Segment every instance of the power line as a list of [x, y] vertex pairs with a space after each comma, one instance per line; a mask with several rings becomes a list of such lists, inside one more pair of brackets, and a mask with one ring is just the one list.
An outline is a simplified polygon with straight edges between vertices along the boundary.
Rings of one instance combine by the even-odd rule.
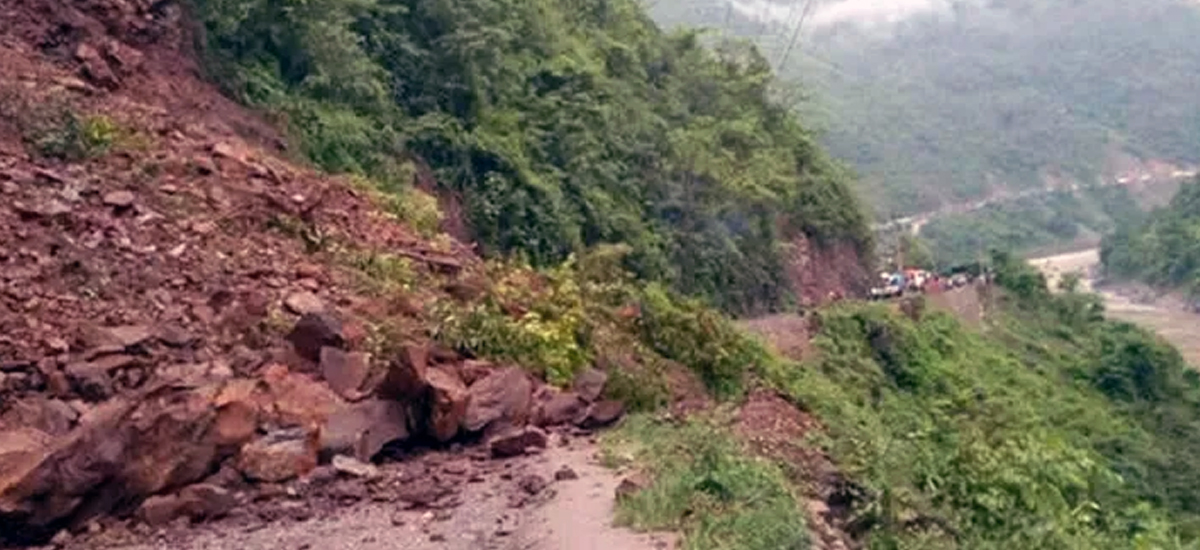
[[794, 30], [790, 41], [783, 54], [782, 58], [777, 66], [777, 71], [781, 71], [785, 65], [791, 54], [803, 28], [804, 24], [809, 16], [812, 8], [814, 4], [814, 0], [807, 0], [800, 18]]

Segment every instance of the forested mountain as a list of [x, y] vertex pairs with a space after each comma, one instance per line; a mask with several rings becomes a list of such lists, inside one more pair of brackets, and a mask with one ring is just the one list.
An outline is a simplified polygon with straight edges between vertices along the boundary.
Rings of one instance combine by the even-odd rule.
[[752, 48], [728, 42], [706, 49], [695, 31], [662, 32], [634, 0], [421, 0], [277, 2], [261, 0], [198, 0], [214, 72], [239, 98], [285, 115], [308, 156], [329, 170], [365, 173], [393, 188], [407, 184], [402, 158], [410, 154], [430, 164], [441, 194], [460, 199], [471, 238], [492, 253], [520, 252], [538, 265], [552, 265], [584, 247], [621, 242], [632, 248], [627, 265], [642, 279], [666, 281], [682, 293], [704, 297], [728, 311], [741, 313], [779, 308], [792, 293], [785, 279], [785, 242], [801, 236], [819, 246], [842, 243], [864, 253], [869, 247], [869, 231], [842, 169], [828, 159], [798, 119], [773, 97], [771, 65]]
[[1125, 187], [1113, 185], [1072, 190], [1061, 190], [1037, 194], [1009, 201], [1001, 201], [970, 212], [948, 214], [934, 217], [920, 230], [920, 236], [928, 245], [934, 266], [944, 267], [977, 259], [994, 249], [1025, 252], [1049, 251], [1061, 247], [1094, 246], [1103, 235], [1127, 224], [1137, 223], [1147, 215], [1138, 205], [1138, 201]]
[[1170, 204], [1151, 213], [1143, 223], [1123, 226], [1103, 241], [1100, 258], [1108, 274], [1118, 278], [1138, 279], [1153, 285], [1183, 289], [1194, 296], [1200, 295], [1200, 179], [1181, 186]]
[[1183, 0], [1084, 0], [1065, 2], [1022, 0], [957, 0], [880, 3], [858, 0], [790, 1], [658, 0], [651, 11], [664, 24], [703, 24], [758, 41], [783, 75], [814, 96], [799, 107], [820, 119], [826, 145], [864, 175], [864, 189], [883, 217], [929, 210], [941, 204], [982, 197], [999, 188], [1029, 188], [1072, 179], [1087, 184], [1106, 174], [1111, 177], [1129, 159], [1162, 159], [1179, 165], [1200, 162], [1200, 96], [1195, 94], [1200, 78], [1200, 7]]

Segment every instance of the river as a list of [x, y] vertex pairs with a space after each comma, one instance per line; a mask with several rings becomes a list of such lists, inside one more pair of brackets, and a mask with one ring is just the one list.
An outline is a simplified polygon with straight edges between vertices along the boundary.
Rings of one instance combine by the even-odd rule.
[[1186, 311], [1181, 300], [1171, 296], [1148, 298], [1144, 289], [1105, 285], [1095, 288], [1093, 275], [1099, 265], [1099, 249], [1090, 249], [1084, 251], [1057, 255], [1029, 260], [1031, 264], [1041, 270], [1047, 277], [1052, 288], [1057, 288], [1058, 281], [1067, 273], [1076, 272], [1083, 274], [1081, 282], [1082, 290], [1096, 292], [1104, 298], [1107, 315], [1111, 318], [1134, 323], [1156, 332], [1179, 349], [1189, 364], [1200, 369], [1200, 316]]

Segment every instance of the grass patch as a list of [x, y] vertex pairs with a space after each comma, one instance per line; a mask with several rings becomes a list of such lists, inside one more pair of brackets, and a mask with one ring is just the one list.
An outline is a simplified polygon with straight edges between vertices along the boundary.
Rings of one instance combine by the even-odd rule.
[[713, 419], [695, 418], [683, 425], [662, 422], [645, 415], [634, 415], [617, 431], [608, 435], [604, 442], [609, 463], [632, 460], [643, 467], [653, 480], [649, 487], [618, 502], [617, 522], [642, 530], [669, 530], [682, 532], [687, 550], [799, 550], [809, 548], [810, 544], [804, 515], [779, 468], [767, 461], [750, 457], [739, 445], [735, 437]]

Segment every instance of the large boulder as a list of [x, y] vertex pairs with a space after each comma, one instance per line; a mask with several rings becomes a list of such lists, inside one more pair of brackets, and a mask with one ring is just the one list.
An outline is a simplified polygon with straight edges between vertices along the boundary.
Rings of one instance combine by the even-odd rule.
[[284, 426], [306, 426], [314, 428], [324, 424], [331, 415], [345, 407], [345, 402], [325, 384], [307, 375], [290, 372], [286, 366], [278, 364], [266, 367], [262, 379], [267, 386], [271, 404], [270, 417], [278, 424]]
[[79, 526], [100, 515], [123, 510], [151, 495], [183, 486], [201, 479], [212, 470], [218, 457], [217, 448], [209, 433], [217, 414], [211, 402], [215, 389], [183, 389], [167, 386], [149, 389], [130, 399], [113, 399], [90, 410], [72, 432], [49, 443], [30, 433], [0, 435], [0, 524], [6, 527], [0, 535], [16, 536], [19, 542], [42, 542], [60, 528]]
[[26, 427], [36, 429], [51, 435], [63, 435], [69, 432], [78, 415], [77, 411], [65, 402], [55, 399], [49, 399], [37, 396], [16, 400], [4, 414], [0, 416], [0, 429], [6, 429]]
[[356, 400], [365, 397], [362, 388], [368, 377], [370, 370], [370, 354], [358, 352], [347, 352], [337, 348], [325, 346], [321, 349], [319, 366], [323, 377], [331, 389], [344, 398], [351, 400]]
[[536, 426], [544, 427], [561, 425], [571, 423], [580, 418], [588, 408], [587, 402], [574, 392], [558, 392], [547, 388], [538, 398], [534, 409], [533, 422]]
[[493, 458], [504, 458], [522, 455], [532, 448], [543, 449], [547, 446], [548, 438], [545, 432], [535, 427], [528, 426], [521, 428], [510, 428], [495, 435], [487, 442]]
[[369, 461], [389, 443], [409, 438], [408, 417], [405, 405], [397, 401], [378, 399], [371, 399], [344, 408], [332, 414], [322, 428], [320, 438], [321, 455], [326, 458], [339, 454], [346, 454], [365, 462]]
[[377, 393], [382, 397], [402, 401], [410, 401], [422, 397], [427, 390], [426, 372], [428, 368], [429, 347], [422, 345], [408, 345], [404, 350], [389, 366], [386, 376], [378, 388]]
[[470, 399], [462, 425], [465, 430], [472, 432], [484, 431], [494, 433], [512, 427], [524, 425], [529, 419], [532, 398], [533, 384], [527, 373], [516, 367], [508, 367], [495, 371], [471, 385], [469, 389]]
[[572, 385], [575, 392], [585, 400], [589, 402], [597, 401], [603, 393], [609, 376], [605, 372], [595, 369], [586, 369], [577, 374]]
[[441, 442], [447, 442], [457, 434], [466, 414], [470, 398], [467, 388], [459, 378], [456, 372], [440, 368], [432, 368], [427, 371], [427, 379], [430, 389], [430, 394], [428, 402], [427, 434]]
[[580, 428], [587, 429], [595, 429], [610, 425], [618, 420], [624, 415], [625, 409], [623, 402], [614, 400], [607, 400], [593, 403], [584, 415], [575, 422]]

